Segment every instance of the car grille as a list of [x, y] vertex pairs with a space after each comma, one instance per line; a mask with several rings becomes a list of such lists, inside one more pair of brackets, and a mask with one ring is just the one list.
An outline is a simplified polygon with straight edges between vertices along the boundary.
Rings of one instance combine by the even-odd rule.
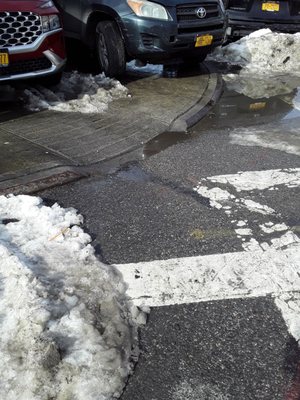
[[146, 34], [141, 34], [142, 39], [143, 43], [144, 46], [150, 48], [154, 46], [154, 37], [150, 35]]
[[52, 65], [50, 61], [50, 60], [45, 57], [41, 58], [34, 59], [18, 61], [14, 62], [11, 62], [9, 66], [7, 67], [0, 68], [0, 78], [3, 77], [11, 75], [18, 75], [26, 73], [41, 71], [49, 69]]
[[5, 48], [28, 45], [34, 42], [42, 33], [42, 24], [40, 16], [34, 13], [30, 12], [0, 12], [0, 47]]
[[[193, 22], [191, 23], [197, 22], [204, 21], [210, 18], [214, 18], [219, 16], [219, 8], [217, 3], [207, 3], [201, 4], [184, 5], [181, 5], [177, 6], [177, 19], [178, 23], [185, 22]], [[197, 15], [197, 11], [201, 8], [205, 8], [206, 13], [205, 17], [201, 18], [200, 19]]]

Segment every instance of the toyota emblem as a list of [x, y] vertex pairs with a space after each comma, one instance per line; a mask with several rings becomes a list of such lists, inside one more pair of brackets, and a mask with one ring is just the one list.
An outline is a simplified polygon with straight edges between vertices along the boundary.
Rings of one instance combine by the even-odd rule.
[[207, 13], [205, 8], [203, 7], [201, 7], [197, 9], [196, 12], [197, 17], [201, 19], [205, 18]]

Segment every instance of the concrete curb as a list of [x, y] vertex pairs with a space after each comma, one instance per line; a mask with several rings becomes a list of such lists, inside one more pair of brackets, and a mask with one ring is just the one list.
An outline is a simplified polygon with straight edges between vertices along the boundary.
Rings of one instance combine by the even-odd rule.
[[4, 195], [12, 193], [16, 195], [19, 194], [30, 194], [48, 188], [69, 183], [87, 176], [89, 176], [80, 172], [71, 167], [65, 166], [57, 166], [57, 167], [44, 170], [36, 172], [29, 172], [24, 175], [21, 173], [17, 174], [9, 179], [0, 182], [0, 195]]
[[210, 110], [217, 102], [222, 94], [223, 86], [222, 77], [214, 73], [210, 74], [208, 84], [206, 89], [205, 94], [197, 103], [184, 113], [176, 118], [171, 124], [169, 128], [169, 132], [185, 132], [191, 127], [198, 123], [201, 119], [205, 117]]

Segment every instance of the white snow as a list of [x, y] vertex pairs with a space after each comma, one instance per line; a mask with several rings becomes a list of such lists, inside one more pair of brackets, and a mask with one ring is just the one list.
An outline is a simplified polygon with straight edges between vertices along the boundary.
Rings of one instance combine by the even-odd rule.
[[268, 29], [262, 29], [251, 34], [235, 42], [223, 47], [218, 47], [211, 56], [212, 59], [240, 66], [248, 72], [261, 74], [262, 75], [278, 73], [288, 73], [300, 75], [300, 33], [293, 34], [279, 33], [275, 33]]
[[[233, 90], [244, 95], [254, 99], [268, 98], [279, 95], [284, 96], [289, 96], [288, 101], [293, 103], [293, 99], [290, 98], [296, 88], [300, 86], [300, 33], [293, 34], [279, 33], [275, 33], [268, 29], [262, 29], [251, 34], [235, 42], [222, 47], [218, 47], [209, 58], [216, 61], [225, 62], [231, 65], [238, 65], [242, 69], [236, 74], [224, 74], [223, 77], [229, 90]], [[295, 101], [295, 108], [298, 108], [297, 103]]]
[[237, 74], [224, 74], [223, 78], [228, 89], [249, 97], [253, 99], [270, 98], [276, 96], [283, 96], [284, 101], [285, 101], [296, 109], [300, 109], [300, 105], [298, 99], [293, 100], [297, 92], [296, 88], [300, 86], [300, 76], [296, 76], [284, 73], [277, 73], [269, 72], [268, 75], [257, 75], [257, 73], [252, 73], [243, 69]]
[[47, 109], [56, 111], [67, 112], [92, 113], [102, 113], [108, 108], [108, 104], [115, 99], [126, 97], [128, 93], [127, 89], [117, 80], [108, 78], [103, 74], [93, 76], [89, 74], [84, 74], [76, 72], [64, 73], [61, 83], [50, 90], [44, 87], [40, 86], [29, 88], [24, 90], [23, 98], [26, 108], [32, 111], [38, 111]]
[[162, 74], [163, 70], [163, 65], [159, 64], [148, 64], [148, 63], [145, 65], [141, 64], [141, 66], [136, 60], [130, 61], [132, 62], [127, 63], [127, 69], [128, 71], [132, 71], [144, 74], [146, 73], [149, 74]]
[[0, 398], [7, 400], [43, 400], [47, 399], [64, 400], [109, 400], [120, 394], [131, 368], [132, 347], [136, 345], [136, 328], [131, 315], [143, 320], [143, 315], [128, 303], [122, 278], [113, 267], [102, 264], [96, 257], [90, 244], [91, 238], [79, 227], [83, 218], [73, 209], [63, 209], [56, 204], [51, 207], [44, 206], [40, 198], [26, 196], [0, 196], [0, 205], [0, 344]]

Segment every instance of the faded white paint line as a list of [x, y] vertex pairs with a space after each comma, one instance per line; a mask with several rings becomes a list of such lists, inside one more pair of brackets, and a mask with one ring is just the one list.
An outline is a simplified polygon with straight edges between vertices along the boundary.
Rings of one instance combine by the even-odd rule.
[[300, 293], [286, 293], [281, 295], [275, 299], [275, 303], [280, 310], [287, 326], [289, 331], [294, 338], [298, 341], [300, 340]]
[[268, 234], [281, 231], [287, 230], [289, 229], [288, 227], [285, 223], [277, 224], [273, 225], [275, 224], [268, 225], [271, 223], [266, 223], [267, 224], [263, 224], [259, 225], [262, 231]]
[[215, 187], [216, 188], [208, 189], [207, 187], [200, 184], [196, 189], [197, 193], [204, 197], [209, 198], [211, 206], [218, 209], [224, 208], [221, 203], [224, 202], [235, 199], [235, 196], [231, 194], [227, 191], [226, 190]]
[[[284, 152], [291, 154], [300, 155], [299, 142], [299, 130], [293, 134], [292, 132], [288, 132], [288, 133], [279, 131], [275, 132], [273, 128], [271, 131], [262, 130], [251, 127], [252, 131], [248, 128], [244, 129], [240, 128], [240, 129], [233, 131], [230, 135], [230, 142], [237, 145], [253, 147], [255, 146], [267, 148]], [[290, 143], [293, 141], [295, 143]]]
[[264, 296], [269, 294], [278, 295], [287, 292], [300, 291], [300, 244], [297, 243], [285, 250], [268, 249], [267, 251], [257, 250], [250, 252], [241, 252], [155, 261], [129, 264], [117, 265], [118, 270], [123, 274], [124, 279], [128, 286], [127, 294], [131, 297], [136, 306], [158, 306], [234, 298]]
[[[227, 214], [231, 214], [232, 212], [231, 208], [235, 208], [246, 207], [249, 211], [266, 215], [269, 214], [275, 214], [275, 210], [267, 206], [247, 198], [237, 198], [236, 193], [230, 193], [231, 186], [238, 192], [245, 191], [262, 190], [275, 188], [277, 189], [279, 185], [283, 185], [289, 188], [300, 186], [300, 168], [288, 168], [290, 169], [276, 170], [252, 171], [240, 172], [236, 174], [214, 176], [202, 179], [194, 190], [200, 195], [209, 199], [210, 205], [215, 208], [220, 210], [223, 208]], [[212, 188], [206, 186], [212, 183], [222, 185], [226, 185], [226, 189], [222, 188], [216, 186]]]
[[275, 210], [270, 207], [261, 204], [252, 200], [248, 199], [241, 199], [241, 202], [249, 211], [258, 213], [266, 215], [269, 214], [274, 214], [275, 212]]
[[279, 185], [296, 186], [300, 186], [300, 168], [281, 169], [258, 171], [252, 171], [240, 172], [236, 174], [214, 176], [206, 179], [214, 183], [229, 184], [234, 186], [237, 191], [243, 191], [262, 190], [270, 188]]
[[238, 235], [245, 236], [252, 235], [252, 230], [248, 228], [238, 228], [240, 229], [235, 229], [235, 231], [237, 234]]
[[[248, 226], [248, 220], [240, 221], [234, 219], [230, 222], [236, 225], [236, 233], [245, 237], [241, 239], [245, 251], [241, 252], [145, 262], [120, 265], [116, 266], [123, 275], [124, 279], [128, 286], [127, 293], [135, 305], [143, 307], [163, 306], [235, 298], [241, 298], [271, 295], [275, 297], [277, 305], [281, 311], [290, 332], [296, 339], [300, 339], [300, 240], [285, 223], [277, 224], [267, 221], [259, 226], [265, 234], [274, 234], [274, 232], [287, 231], [280, 237], [270, 237], [269, 244], [264, 237], [264, 242], [260, 243], [252, 237], [244, 239], [253, 233]], [[266, 205], [262, 205], [248, 198], [237, 198], [237, 192], [270, 189], [281, 185], [287, 188], [300, 186], [300, 169], [277, 170], [241, 172], [237, 174], [216, 176], [201, 180], [195, 189], [200, 195], [209, 199], [211, 206], [226, 213], [234, 212], [243, 207], [252, 212], [268, 215], [276, 212]], [[226, 185], [226, 189], [218, 187], [208, 188], [213, 183]], [[230, 184], [235, 190], [234, 194], [230, 193]]]

